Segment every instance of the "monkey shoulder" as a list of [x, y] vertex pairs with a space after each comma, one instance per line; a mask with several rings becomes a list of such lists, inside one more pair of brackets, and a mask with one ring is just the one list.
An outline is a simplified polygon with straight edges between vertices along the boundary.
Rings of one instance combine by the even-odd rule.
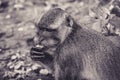
[[[93, 53], [99, 54], [104, 53], [109, 55], [110, 54], [114, 53], [118, 53], [120, 50], [108, 39], [101, 34], [98, 33], [91, 30], [87, 30], [82, 28], [83, 29], [79, 28], [78, 27], [78, 31], [76, 31], [76, 33], [74, 35], [70, 36], [67, 38], [66, 39], [63, 43], [62, 45], [61, 43], [57, 50], [59, 51], [59, 53], [63, 53], [65, 56], [70, 55], [74, 56], [75, 53], [80, 53], [80, 54], [76, 54], [76, 55], [80, 56], [82, 52], [82, 54], [87, 54], [85, 55], [92, 53], [90, 54], [95, 54]], [[63, 54], [59, 54], [61, 55]]]

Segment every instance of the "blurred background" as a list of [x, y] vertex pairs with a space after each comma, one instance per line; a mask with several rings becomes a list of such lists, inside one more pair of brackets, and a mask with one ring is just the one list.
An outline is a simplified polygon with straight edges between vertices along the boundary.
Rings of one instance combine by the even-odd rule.
[[[50, 9], [58, 7], [61, 8], [66, 11], [74, 18], [76, 22], [82, 26], [87, 29], [92, 29], [104, 35], [110, 39], [111, 40], [119, 47], [120, 37], [119, 39], [120, 31], [120, 0], [0, 0], [0, 80], [52, 80], [54, 76], [51, 73], [47, 68], [43, 67], [41, 63], [37, 63], [31, 60], [29, 52], [30, 52], [30, 49], [33, 45], [33, 41], [35, 34], [36, 36], [36, 31], [35, 24], [37, 24], [44, 13]], [[112, 33], [118, 36], [111, 35], [109, 34]]]

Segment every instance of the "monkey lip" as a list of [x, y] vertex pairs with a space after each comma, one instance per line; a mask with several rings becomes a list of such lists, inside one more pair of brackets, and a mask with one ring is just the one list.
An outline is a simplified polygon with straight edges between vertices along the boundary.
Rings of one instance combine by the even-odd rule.
[[41, 49], [35, 47], [31, 48], [31, 51], [30, 52], [32, 56], [34, 55], [38, 55], [38, 56], [43, 54], [42, 49]]
[[45, 46], [37, 44], [35, 47], [43, 49], [42, 48]]
[[39, 45], [36, 46], [41, 47], [43, 48], [46, 47], [50, 47], [58, 45], [60, 42], [61, 41], [57, 38], [52, 37], [48, 37], [48, 38], [41, 39], [39, 42]]
[[45, 46], [37, 45], [36, 46], [31, 48], [31, 51], [42, 52], [40, 53], [44, 52], [45, 49], [46, 51], [46, 47]]
[[[38, 46], [44, 47], [45, 45], [44, 41], [45, 42], [47, 42], [46, 39], [40, 39], [39, 42]], [[37, 46], [37, 45], [36, 44], [36, 46]]]

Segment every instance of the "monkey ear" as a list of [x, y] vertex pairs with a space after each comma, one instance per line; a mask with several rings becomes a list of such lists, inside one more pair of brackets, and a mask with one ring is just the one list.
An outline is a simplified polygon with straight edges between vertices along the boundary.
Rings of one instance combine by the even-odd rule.
[[38, 30], [39, 28], [39, 23], [34, 23], [35, 26]]
[[66, 19], [67, 23], [66, 21], [68, 27], [72, 27], [73, 25], [73, 20], [69, 15]]

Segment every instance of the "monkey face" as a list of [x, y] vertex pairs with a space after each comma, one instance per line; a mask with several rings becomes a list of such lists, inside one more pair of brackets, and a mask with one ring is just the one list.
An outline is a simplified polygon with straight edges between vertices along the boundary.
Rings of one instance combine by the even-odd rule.
[[[41, 20], [38, 25], [38, 30], [39, 40], [42, 45], [47, 46], [51, 45], [58, 44], [62, 43], [70, 33], [72, 31], [73, 21], [73, 20], [69, 14], [68, 16], [68, 13], [62, 11], [58, 11], [60, 12], [59, 14], [55, 14], [57, 10], [55, 9], [53, 10], [51, 11], [53, 12], [49, 11], [44, 15], [43, 16], [41, 19]], [[49, 16], [48, 14], [49, 12]], [[53, 15], [54, 14], [56, 15]]]
[[37, 35], [38, 35], [38, 42], [39, 40], [38, 44], [45, 46], [49, 47], [47, 46], [51, 47], [52, 46], [56, 46], [56, 43], [57, 45], [60, 41], [58, 37], [57, 36], [57, 31], [55, 30], [48, 29], [44, 28], [40, 28], [40, 29]]

